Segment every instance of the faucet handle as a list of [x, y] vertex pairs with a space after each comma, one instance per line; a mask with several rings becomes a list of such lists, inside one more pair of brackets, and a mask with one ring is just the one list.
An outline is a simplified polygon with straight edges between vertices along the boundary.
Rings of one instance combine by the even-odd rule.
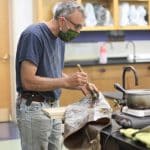
[[133, 62], [136, 62], [136, 46], [134, 42], [132, 41], [128, 41], [126, 44], [126, 48], [130, 47], [129, 46], [129, 44], [131, 44], [133, 48]]

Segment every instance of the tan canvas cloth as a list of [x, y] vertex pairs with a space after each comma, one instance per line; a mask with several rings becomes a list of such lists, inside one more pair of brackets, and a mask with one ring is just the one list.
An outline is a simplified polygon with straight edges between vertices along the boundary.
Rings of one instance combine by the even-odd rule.
[[90, 96], [85, 97], [78, 102], [74, 104], [67, 107], [65, 112], [64, 129], [64, 144], [68, 149], [75, 150], [100, 150], [100, 131], [105, 127], [111, 124], [111, 118], [110, 120], [111, 113], [111, 109], [109, 105], [102, 94], [100, 92], [100, 96], [93, 108], [91, 108], [91, 101], [92, 101]]

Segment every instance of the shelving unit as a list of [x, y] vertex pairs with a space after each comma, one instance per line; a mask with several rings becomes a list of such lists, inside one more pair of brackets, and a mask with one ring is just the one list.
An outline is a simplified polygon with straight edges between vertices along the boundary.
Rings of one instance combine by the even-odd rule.
[[[111, 13], [111, 15], [113, 19], [113, 26], [101, 26], [85, 27], [84, 26], [83, 31], [91, 31], [108, 30], [106, 31], [111, 30], [150, 30], [150, 0], [80, 0], [80, 3], [84, 4], [83, 5], [88, 2], [94, 3], [95, 5], [95, 3], [105, 6]], [[142, 25], [132, 25], [124, 26], [120, 26], [120, 19], [119, 21], [120, 16], [119, 16], [120, 14], [119, 5], [124, 2], [128, 2], [129, 4], [133, 4], [137, 6], [137, 5], [142, 4], [146, 9], [148, 16], [147, 20], [148, 24], [149, 25], [143, 26], [145, 25], [140, 26]]]
[[[83, 4], [83, 7], [87, 2], [99, 4], [104, 6], [105, 7], [110, 11], [113, 21], [113, 25], [111, 26], [95, 26], [85, 27], [81, 30], [84, 31], [100, 31], [117, 30], [150, 30], [150, 0], [77, 0], [77, 2]], [[133, 4], [137, 5], [142, 4], [146, 9], [148, 18], [147, 16], [147, 19], [148, 25], [144, 26], [136, 25], [124, 26], [120, 26], [119, 23], [119, 13], [120, 15], [119, 9], [119, 5], [123, 2], [128, 2], [129, 4]], [[56, 2], [61, 1], [59, 0], [33, 0], [34, 12], [34, 21], [36, 22], [44, 20], [47, 20], [51, 18], [52, 16], [52, 9]]]
[[103, 31], [108, 30], [106, 31], [111, 30], [117, 30], [118, 18], [118, 14], [117, 16], [118, 12], [118, 0], [83, 0], [79, 1], [83, 4], [84, 7], [86, 3], [98, 4], [103, 6], [103, 7], [108, 9], [111, 15], [113, 23], [113, 25], [107, 26], [88, 26], [83, 28], [83, 31], [96, 31], [103, 30], [101, 31], [105, 30]]
[[119, 4], [123, 2], [128, 2], [129, 4], [133, 4], [137, 6], [140, 4], [142, 4], [146, 10], [147, 12], [147, 21], [148, 25], [144, 25], [146, 26], [142, 25], [136, 26], [137, 25], [132, 25], [128, 26], [130, 25], [126, 26], [118, 26], [118, 29], [121, 30], [150, 30], [150, 0], [119, 0]]

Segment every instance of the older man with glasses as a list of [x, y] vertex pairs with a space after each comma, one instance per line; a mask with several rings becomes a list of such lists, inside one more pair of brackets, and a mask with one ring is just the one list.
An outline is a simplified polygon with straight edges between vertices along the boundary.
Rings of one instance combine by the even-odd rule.
[[[66, 75], [62, 70], [64, 66], [64, 43], [72, 40], [79, 35], [80, 31], [84, 24], [85, 18], [84, 10], [81, 6], [74, 1], [64, 1], [66, 2], [61, 2], [56, 5], [53, 18], [47, 22], [35, 24], [30, 26], [23, 31], [18, 42], [17, 52], [16, 57], [16, 85], [18, 94], [17, 101], [17, 120], [20, 133], [21, 140], [22, 150], [61, 150], [61, 120], [57, 119], [52, 119], [48, 117], [43, 113], [42, 109], [47, 108], [58, 107], [61, 93], [61, 88], [83, 90], [86, 95], [89, 91], [87, 84], [87, 80], [88, 78], [86, 72], [76, 72], [70, 75]], [[93, 89], [97, 90], [95, 85], [91, 84]]]

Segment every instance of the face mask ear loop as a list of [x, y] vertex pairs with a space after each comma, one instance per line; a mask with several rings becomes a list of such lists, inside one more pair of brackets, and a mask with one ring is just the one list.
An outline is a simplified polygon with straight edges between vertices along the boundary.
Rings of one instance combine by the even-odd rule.
[[[61, 16], [60, 18], [62, 19], [62, 23], [64, 21], [66, 25], [68, 31], [70, 28], [71, 27], [68, 27], [65, 17]], [[61, 30], [62, 32], [62, 27]]]
[[63, 21], [65, 21], [64, 17], [63, 18], [62, 16], [58, 18], [61, 19], [59, 25], [59, 27], [60, 25], [59, 30], [62, 31], [62, 27], [61, 26], [63, 25]]

